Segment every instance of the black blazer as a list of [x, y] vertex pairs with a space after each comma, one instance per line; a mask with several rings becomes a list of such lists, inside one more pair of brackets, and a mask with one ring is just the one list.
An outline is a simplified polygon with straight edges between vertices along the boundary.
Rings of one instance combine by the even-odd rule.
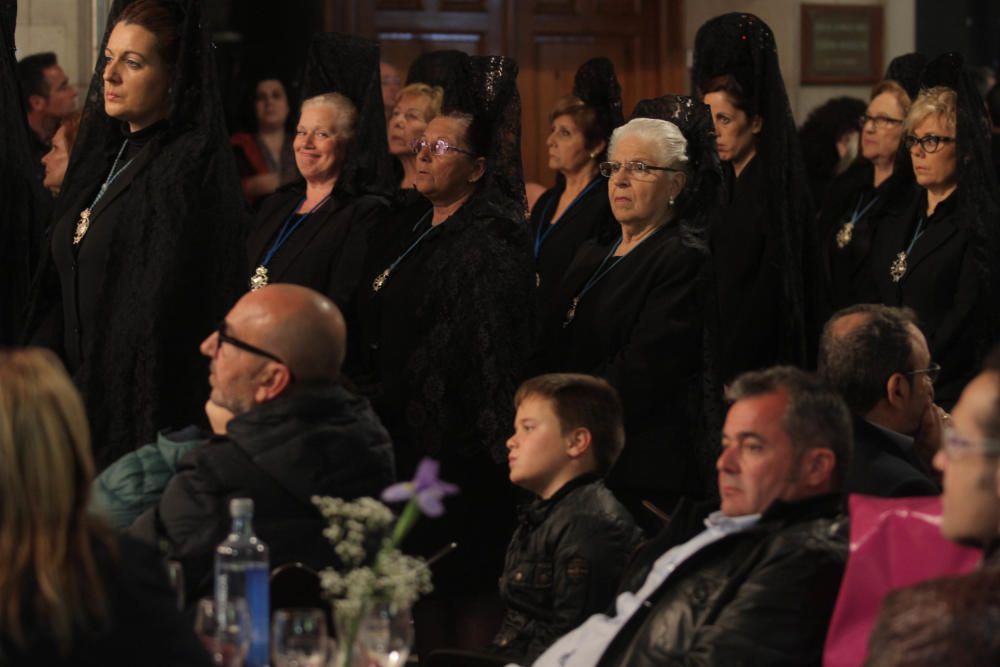
[[932, 496], [940, 494], [940, 488], [913, 454], [863, 418], [854, 416], [854, 446], [845, 484], [845, 492], [884, 497]]
[[927, 337], [932, 356], [943, 368], [935, 389], [937, 402], [947, 409], [956, 402], [961, 390], [977, 370], [977, 355], [972, 326], [972, 316], [977, 308], [984, 306], [968, 234], [956, 217], [957, 191], [940, 204], [925, 224], [925, 230], [914, 244], [907, 260], [907, 269], [900, 282], [893, 282], [889, 270], [899, 253], [906, 250], [915, 232], [920, 216], [925, 213], [927, 201], [925, 192], [916, 197], [906, 212], [881, 224], [874, 238], [871, 255], [872, 269], [882, 303], [892, 306], [906, 306], [915, 310], [922, 330]]
[[[387, 210], [387, 200], [373, 195], [349, 196], [335, 189], [332, 198], [306, 219], [273, 257], [268, 268], [269, 283], [284, 282], [307, 286], [326, 295], [344, 310], [361, 281], [371, 229]], [[304, 183], [300, 180], [279, 190], [261, 203], [247, 241], [248, 265], [252, 275], [274, 242], [285, 221], [295, 214], [295, 209], [305, 195]]]
[[707, 260], [704, 254], [683, 244], [680, 227], [673, 223], [655, 232], [623, 258], [579, 300], [573, 322], [564, 327], [569, 306], [610, 251], [612, 245], [591, 241], [582, 246], [542, 319], [538, 347], [532, 365], [532, 372], [578, 372], [604, 377], [617, 389], [623, 405], [627, 445], [609, 476], [609, 485], [616, 490], [651, 490], [699, 495], [704, 493], [695, 463], [694, 440], [700, 421], [703, 323], [699, 284]]

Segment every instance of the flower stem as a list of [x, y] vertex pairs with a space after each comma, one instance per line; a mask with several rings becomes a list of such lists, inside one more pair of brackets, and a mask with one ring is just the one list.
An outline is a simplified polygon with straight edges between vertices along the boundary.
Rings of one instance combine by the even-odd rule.
[[389, 542], [383, 549], [384, 551], [397, 548], [412, 528], [421, 512], [415, 495], [408, 502], [395, 526]]

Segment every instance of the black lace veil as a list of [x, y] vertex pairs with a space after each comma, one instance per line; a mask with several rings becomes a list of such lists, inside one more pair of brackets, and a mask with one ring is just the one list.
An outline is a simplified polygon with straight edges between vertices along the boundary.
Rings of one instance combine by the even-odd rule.
[[577, 71], [574, 78], [573, 95], [595, 111], [597, 124], [603, 137], [608, 140], [613, 130], [624, 123], [621, 94], [621, 87], [616, 75], [613, 63], [608, 58], [596, 57], [585, 62]]
[[919, 53], [909, 53], [895, 57], [889, 64], [883, 78], [897, 82], [906, 91], [912, 102], [916, 99], [920, 89], [921, 76], [927, 63], [926, 57]]
[[[769, 26], [756, 16], [748, 13], [730, 13], [711, 19], [700, 28], [695, 39], [693, 78], [696, 89], [701, 90], [710, 79], [723, 75], [732, 75], [752, 102], [749, 114], [763, 117], [763, 129], [759, 135], [757, 149], [768, 171], [768, 191], [761, 194], [766, 197], [772, 217], [773, 233], [781, 239], [783, 295], [785, 320], [778, 329], [783, 337], [781, 347], [789, 362], [802, 362], [807, 359], [805, 324], [806, 320], [806, 300], [803, 276], [805, 270], [818, 270], [818, 256], [813, 257], [812, 209], [797, 130], [780, 69], [775, 39]], [[806, 283], [815, 282], [806, 275]]]
[[516, 84], [518, 65], [513, 59], [501, 56], [465, 56], [451, 102], [442, 106], [442, 114], [457, 112], [473, 115], [473, 124], [479, 130], [469, 130], [485, 136], [487, 165], [477, 199], [489, 202], [522, 220], [527, 209], [520, 148], [521, 128], [521, 110], [519, 93]]
[[355, 134], [348, 159], [337, 182], [337, 188], [353, 193], [364, 192], [386, 194], [393, 189], [392, 168], [387, 143], [379, 69], [379, 47], [374, 41], [350, 35], [329, 33], [315, 36], [310, 45], [303, 86], [303, 100], [326, 93], [336, 92], [344, 95], [352, 101], [358, 113]]
[[0, 282], [0, 346], [16, 343], [19, 339], [29, 300], [32, 277], [42, 249], [47, 195], [36, 178], [37, 167], [34, 163], [28, 137], [29, 131], [18, 85], [14, 40], [17, 6], [13, 0], [1, 0], [0, 6], [0, 120], [0, 200], [3, 204], [3, 215], [0, 219], [0, 232], [4, 241], [0, 244], [0, 264], [3, 268], [3, 278]]
[[430, 86], [438, 86], [444, 90], [443, 108], [450, 108], [456, 105], [458, 96], [461, 89], [467, 82], [466, 64], [470, 56], [459, 50], [439, 50], [421, 54], [414, 60], [409, 69], [406, 80], [407, 85], [414, 83], [423, 83]]

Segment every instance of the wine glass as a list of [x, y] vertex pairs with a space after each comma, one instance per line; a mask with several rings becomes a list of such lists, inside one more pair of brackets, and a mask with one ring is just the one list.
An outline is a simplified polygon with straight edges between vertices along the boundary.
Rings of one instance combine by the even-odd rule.
[[358, 642], [366, 651], [369, 658], [380, 667], [399, 667], [405, 664], [409, 655], [413, 640], [412, 621], [409, 608], [398, 606], [389, 602], [372, 602], [369, 611], [361, 621], [358, 634]]
[[215, 599], [206, 597], [198, 600], [195, 624], [195, 631], [215, 664], [224, 667], [243, 667], [250, 643], [250, 621], [248, 608], [243, 598], [233, 599], [221, 605], [217, 605]]
[[328, 644], [327, 637], [326, 618], [322, 610], [314, 608], [278, 609], [274, 614], [272, 622], [272, 647], [274, 667], [322, 667], [326, 664]]

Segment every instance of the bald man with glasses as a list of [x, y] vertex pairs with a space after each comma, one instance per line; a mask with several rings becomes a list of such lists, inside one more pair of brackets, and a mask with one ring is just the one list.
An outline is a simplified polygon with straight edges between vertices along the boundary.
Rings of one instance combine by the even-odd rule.
[[211, 393], [207, 408], [218, 435], [185, 453], [155, 506], [147, 510], [127, 529], [130, 534], [149, 543], [166, 545], [168, 558], [182, 562], [189, 600], [210, 591], [214, 549], [226, 536], [230, 522], [227, 503], [234, 497], [253, 498], [255, 534], [271, 547], [272, 567], [296, 560], [320, 569], [334, 556], [322, 534], [324, 521], [310, 500], [315, 495], [351, 498], [375, 495], [394, 481], [394, 457], [389, 436], [366, 399], [353, 394], [340, 383], [340, 367], [344, 356], [346, 333], [342, 315], [330, 300], [309, 288], [278, 283], [244, 295], [200, 347], [209, 361]]

